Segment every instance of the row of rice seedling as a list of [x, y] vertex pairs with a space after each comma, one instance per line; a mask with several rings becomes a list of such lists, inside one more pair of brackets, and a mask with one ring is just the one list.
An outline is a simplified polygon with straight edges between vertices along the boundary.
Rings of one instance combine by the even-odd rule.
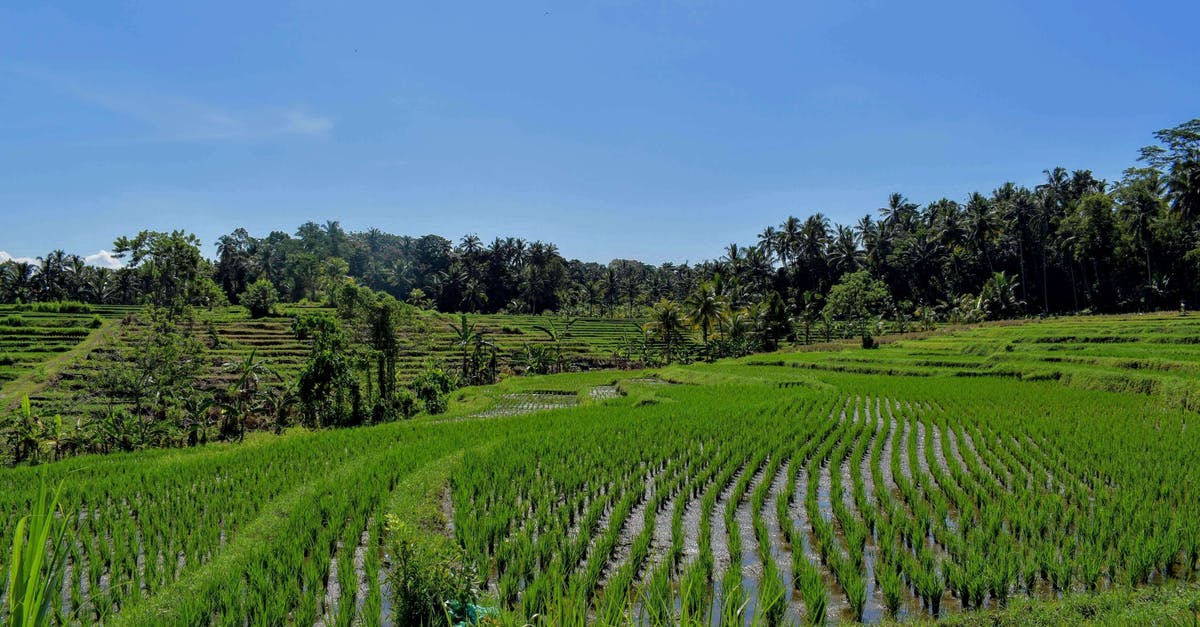
[[72, 480], [63, 498], [72, 534], [67, 576], [56, 596], [58, 623], [378, 623], [385, 609], [384, 518], [404, 478], [449, 456], [462, 456], [447, 469], [453, 532], [424, 518], [415, 521], [423, 534], [450, 534], [504, 616], [519, 624], [739, 622], [820, 624], [831, 618], [868, 620], [1005, 606], [1015, 594], [1044, 598], [1191, 579], [1200, 565], [1199, 442], [1190, 412], [1140, 396], [1004, 378], [888, 377], [824, 373], [819, 381], [790, 367], [727, 363], [673, 369], [670, 376], [703, 384], [659, 386], [647, 393], [533, 415], [439, 423], [419, 421], [360, 429], [253, 438], [246, 444], [84, 458], [0, 472], [0, 532], [11, 534], [11, 521], [30, 504], [38, 475]]

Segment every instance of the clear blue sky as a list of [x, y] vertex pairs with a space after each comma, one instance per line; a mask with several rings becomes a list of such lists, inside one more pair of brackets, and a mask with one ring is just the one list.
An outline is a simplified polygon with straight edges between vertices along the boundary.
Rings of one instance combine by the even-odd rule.
[[750, 243], [764, 226], [817, 211], [846, 223], [879, 206], [893, 190], [920, 202], [990, 190], [1008, 179], [1033, 186], [1049, 167], [1088, 168], [1111, 180], [1132, 163], [1152, 131], [1200, 116], [1200, 2], [778, 2], [294, 2], [7, 2], [0, 11], [0, 250], [17, 257], [42, 255], [55, 247], [85, 255], [109, 248], [117, 235], [182, 227], [200, 236], [210, 256], [214, 238], [241, 225], [260, 236], [277, 229], [292, 232], [305, 220], [337, 219], [350, 231], [375, 226], [396, 234], [511, 235], [556, 242], [565, 256], [599, 261], [631, 256], [653, 262], [713, 259], [728, 242]]

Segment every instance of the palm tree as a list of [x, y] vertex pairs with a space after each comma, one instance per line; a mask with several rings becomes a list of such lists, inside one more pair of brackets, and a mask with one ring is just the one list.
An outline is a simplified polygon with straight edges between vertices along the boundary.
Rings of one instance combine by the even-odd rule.
[[998, 229], [998, 223], [991, 202], [980, 193], [974, 192], [967, 203], [964, 227], [967, 245], [979, 256], [984, 259], [990, 272], [994, 270], [992, 260], [990, 243]]
[[812, 265], [822, 257], [829, 238], [829, 219], [819, 212], [808, 217], [803, 225], [798, 250], [799, 258]]
[[699, 284], [689, 297], [685, 304], [687, 317], [690, 322], [701, 330], [702, 339], [705, 349], [705, 354], [712, 360], [709, 343], [710, 332], [714, 325], [719, 324], [724, 304], [714, 284], [710, 281], [706, 281]]
[[737, 347], [746, 341], [754, 328], [754, 320], [749, 310], [745, 308], [732, 308], [727, 303], [722, 306], [721, 318], [724, 322], [726, 338], [734, 345], [734, 351], [740, 350]]
[[64, 277], [66, 262], [66, 254], [61, 248], [53, 251], [44, 258], [39, 257], [40, 265], [38, 276], [42, 285], [42, 297], [46, 300], [62, 300], [64, 291]]
[[730, 243], [725, 249], [725, 254], [722, 259], [729, 269], [731, 274], [738, 275], [741, 269], [743, 260], [742, 250], [737, 243]]
[[1115, 194], [1120, 202], [1122, 220], [1137, 244], [1144, 252], [1147, 291], [1153, 292], [1153, 279], [1151, 269], [1151, 226], [1164, 209], [1163, 193], [1165, 185], [1159, 172], [1153, 169], [1128, 170], [1125, 180]]
[[662, 299], [655, 304], [652, 309], [651, 321], [645, 324], [644, 331], [651, 338], [663, 343], [663, 352], [667, 363], [670, 363], [676, 352], [676, 345], [682, 341], [682, 331], [687, 328], [683, 313], [678, 304], [670, 300]]
[[778, 247], [777, 253], [783, 266], [787, 267], [790, 263], [795, 261], [801, 235], [802, 228], [802, 224], [800, 220], [794, 216], [789, 216], [781, 226], [779, 231], [777, 247]]
[[778, 241], [780, 237], [779, 232], [772, 226], [767, 226], [758, 237], [758, 248], [765, 254], [769, 260], [773, 260], [779, 251]]
[[481, 240], [476, 234], [469, 234], [462, 237], [460, 241], [460, 248], [464, 256], [469, 257], [473, 257], [483, 250]]
[[821, 293], [813, 291], [805, 291], [802, 295], [800, 301], [796, 304], [799, 311], [798, 318], [804, 329], [805, 335], [804, 345], [810, 344], [812, 326], [819, 320], [824, 298]]
[[5, 281], [8, 285], [8, 289], [15, 301], [28, 302], [34, 299], [34, 292], [38, 266], [24, 261], [9, 261], [3, 265], [8, 268]]
[[1192, 149], [1187, 159], [1177, 161], [1172, 165], [1167, 183], [1171, 206], [1186, 222], [1200, 216], [1200, 149]]
[[893, 192], [889, 197], [887, 206], [880, 208], [879, 211], [882, 221], [891, 226], [899, 225], [904, 230], [908, 230], [911, 225], [910, 223], [915, 214], [917, 209], [917, 205], [911, 202], [901, 194], [897, 192]]
[[1017, 297], [1018, 281], [1003, 272], [995, 272], [984, 285], [979, 296], [978, 309], [988, 312], [989, 317], [1001, 318], [1010, 317], [1016, 315], [1025, 303]]
[[848, 226], [838, 224], [835, 228], [835, 236], [829, 248], [828, 255], [830, 265], [835, 271], [834, 277], [857, 270], [863, 261], [863, 254], [858, 245], [858, 239], [853, 229]]
[[484, 284], [477, 278], [473, 276], [467, 279], [463, 289], [462, 305], [469, 311], [474, 312], [478, 312], [487, 301], [488, 299]]
[[743, 260], [743, 273], [752, 290], [756, 292], [764, 292], [769, 288], [773, 272], [771, 263], [767, 253], [757, 247], [746, 248]]

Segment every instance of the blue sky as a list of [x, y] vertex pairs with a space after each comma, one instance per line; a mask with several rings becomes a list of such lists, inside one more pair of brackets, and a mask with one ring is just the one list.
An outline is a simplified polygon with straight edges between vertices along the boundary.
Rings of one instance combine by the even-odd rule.
[[630, 256], [653, 262], [713, 259], [728, 242], [750, 243], [765, 225], [822, 210], [835, 221], [852, 222], [897, 190], [920, 202], [990, 190], [1007, 180], [1033, 186], [1049, 167], [1088, 168], [1111, 180], [1132, 163], [1152, 131], [1200, 116], [1199, 3], [1193, 2], [655, 2], [294, 2], [7, 2], [0, 11], [0, 256], [33, 257], [55, 248], [95, 255], [122, 234], [182, 228], [200, 235], [210, 256], [215, 237], [243, 225], [255, 234], [294, 229], [305, 220], [337, 219], [350, 231], [375, 226], [392, 233], [523, 237], [556, 242], [567, 257], [601, 261]]

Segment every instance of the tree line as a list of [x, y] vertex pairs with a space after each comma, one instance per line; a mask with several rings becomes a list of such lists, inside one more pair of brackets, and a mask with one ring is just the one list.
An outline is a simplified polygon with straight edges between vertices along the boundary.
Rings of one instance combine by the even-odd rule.
[[[895, 315], [915, 315], [920, 309], [946, 318], [974, 307], [977, 312], [1011, 316], [1172, 308], [1200, 296], [1200, 119], [1154, 133], [1157, 143], [1142, 150], [1137, 164], [1114, 183], [1096, 178], [1089, 170], [1048, 169], [1043, 182], [1031, 188], [1006, 182], [988, 193], [974, 192], [963, 201], [943, 198], [921, 206], [894, 192], [883, 206], [850, 224], [833, 223], [820, 212], [764, 228], [755, 242], [730, 244], [719, 258], [694, 265], [615, 260], [607, 264], [564, 259], [554, 244], [508, 237], [485, 243], [470, 233], [457, 242], [435, 235], [411, 237], [379, 231], [347, 232], [335, 221], [302, 224], [293, 235], [279, 230], [257, 238], [240, 228], [217, 239], [215, 259], [206, 259], [195, 236], [182, 232], [144, 232], [114, 241], [114, 254], [126, 264], [116, 270], [87, 266], [81, 257], [56, 250], [32, 263], [11, 260], [0, 265], [0, 298], [7, 302], [75, 300], [92, 303], [168, 305], [181, 302], [203, 306], [237, 303], [255, 281], [266, 280], [277, 299], [293, 301], [326, 299], [346, 278], [414, 305], [443, 311], [535, 313], [640, 317], [661, 300], [685, 303], [704, 282], [713, 282], [736, 308], [766, 302], [777, 293], [792, 319], [803, 317], [807, 298], [826, 297], [844, 276], [863, 270], [886, 286]], [[989, 313], [977, 302], [989, 290], [1013, 299]]]

